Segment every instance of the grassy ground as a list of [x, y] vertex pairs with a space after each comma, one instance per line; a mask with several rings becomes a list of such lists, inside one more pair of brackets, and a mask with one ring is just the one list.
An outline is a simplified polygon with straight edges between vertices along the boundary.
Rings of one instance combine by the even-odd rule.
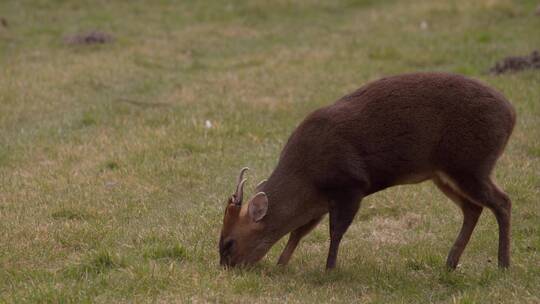
[[[468, 0], [444, 1], [381, 1], [358, 0], [320, 1], [155, 1], [69, 1], [22, 0], [0, 2], [0, 15], [8, 25], [0, 25], [0, 302], [194, 302], [236, 302], [497, 303], [539, 303], [540, 276], [540, 71], [493, 76], [486, 73], [490, 66], [507, 55], [527, 54], [540, 46], [540, 17], [533, 15], [538, 1]], [[461, 224], [460, 211], [430, 184], [393, 188], [368, 198], [342, 244], [338, 270], [327, 274], [323, 270], [328, 242], [326, 223], [317, 228], [302, 244], [287, 269], [273, 266], [284, 243], [278, 243], [260, 265], [250, 271], [227, 271], [218, 267], [217, 243], [225, 198], [233, 191], [235, 175], [242, 166], [251, 166], [250, 187], [271, 172], [283, 143], [294, 127], [309, 111], [329, 103], [367, 81], [395, 73], [426, 70], [451, 71], [479, 78], [502, 91], [516, 105], [519, 123], [494, 175], [514, 200], [512, 268], [504, 273], [496, 268], [496, 223], [491, 213], [485, 212], [457, 271], [449, 274], [444, 267], [445, 256]], [[67, 46], [63, 39], [70, 34], [98, 29], [115, 35], [115, 42], [96, 46]]]

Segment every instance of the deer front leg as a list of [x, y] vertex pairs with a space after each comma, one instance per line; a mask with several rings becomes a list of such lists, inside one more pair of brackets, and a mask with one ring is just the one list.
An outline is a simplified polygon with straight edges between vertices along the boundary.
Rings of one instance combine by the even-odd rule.
[[298, 228], [290, 233], [289, 239], [285, 248], [280, 256], [277, 264], [283, 266], [287, 265], [291, 257], [299, 243], [302, 238], [310, 232], [318, 225], [322, 218], [322, 216], [312, 220], [306, 224]]
[[340, 243], [343, 236], [352, 222], [359, 208], [361, 197], [360, 195], [350, 195], [329, 203], [330, 231], [330, 246], [327, 260], [326, 269], [329, 270], [335, 268]]

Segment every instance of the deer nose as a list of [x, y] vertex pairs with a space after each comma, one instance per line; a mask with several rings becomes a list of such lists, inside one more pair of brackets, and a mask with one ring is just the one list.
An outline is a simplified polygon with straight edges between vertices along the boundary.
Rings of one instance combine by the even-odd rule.
[[230, 257], [225, 257], [221, 256], [220, 259], [220, 266], [222, 266], [226, 268], [233, 267], [237, 264], [235, 263], [234, 263]]

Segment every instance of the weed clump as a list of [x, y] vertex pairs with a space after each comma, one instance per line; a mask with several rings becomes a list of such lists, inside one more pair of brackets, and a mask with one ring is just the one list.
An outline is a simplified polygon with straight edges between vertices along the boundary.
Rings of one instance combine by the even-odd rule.
[[110, 170], [115, 170], [119, 168], [120, 166], [118, 162], [114, 161], [108, 161], [104, 164], [104, 168]]
[[51, 216], [54, 219], [61, 220], [59, 219], [76, 220], [85, 220], [91, 217], [90, 216], [90, 215], [85, 212], [81, 211], [71, 210], [67, 209], [63, 209], [52, 213]]
[[157, 245], [148, 249], [144, 254], [144, 257], [149, 259], [160, 260], [166, 259], [167, 260], [176, 260], [180, 261], [185, 260], [188, 256], [186, 251], [184, 247], [178, 244], [170, 246]]
[[95, 275], [104, 273], [116, 268], [124, 267], [124, 263], [117, 257], [113, 255], [107, 250], [101, 250], [91, 253], [85, 260], [79, 264], [75, 266], [71, 267], [67, 270], [67, 275], [74, 277], [84, 277], [90, 275]]

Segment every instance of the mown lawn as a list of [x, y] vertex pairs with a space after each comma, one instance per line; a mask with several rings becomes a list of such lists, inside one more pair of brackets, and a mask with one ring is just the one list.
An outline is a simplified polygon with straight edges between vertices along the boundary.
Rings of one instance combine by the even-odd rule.
[[[433, 1], [308, 0], [304, 1], [111, 1], [5, 0], [0, 6], [0, 95], [0, 302], [76, 302], [244, 303], [249, 302], [306, 303], [329, 302], [394, 303], [539, 303], [540, 299], [540, 70], [532, 70], [497, 76], [488, 74], [489, 68], [507, 55], [525, 55], [540, 47], [540, 17], [534, 14], [538, 1], [477, 0]], [[515, 105], [519, 121], [507, 149], [496, 170], [496, 178], [513, 200], [513, 266], [506, 272], [496, 268], [497, 234], [494, 216], [485, 211], [456, 272], [449, 273], [444, 266], [445, 257], [461, 225], [460, 211], [430, 183], [389, 189], [365, 199], [361, 211], [342, 243], [338, 269], [328, 274], [324, 270], [328, 242], [327, 221], [304, 240], [287, 269], [274, 266], [284, 241], [279, 242], [255, 269], [226, 271], [218, 266], [217, 244], [225, 199], [233, 190], [237, 171], [244, 166], [251, 166], [249, 189], [271, 172], [286, 137], [307, 113], [338, 98], [372, 79], [403, 72], [432, 70], [457, 72], [478, 78], [501, 90]], [[65, 42], [68, 35], [97, 30], [114, 35], [114, 42], [98, 45], [72, 45]]]

